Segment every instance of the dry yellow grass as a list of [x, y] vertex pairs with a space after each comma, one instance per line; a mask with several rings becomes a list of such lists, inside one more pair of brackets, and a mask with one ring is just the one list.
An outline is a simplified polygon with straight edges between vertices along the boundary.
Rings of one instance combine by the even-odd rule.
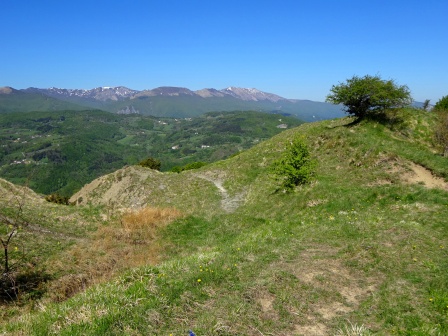
[[153, 208], [148, 207], [124, 213], [119, 221], [100, 227], [92, 236], [72, 247], [63, 258], [58, 259], [53, 265], [54, 269], [64, 270], [70, 273], [53, 282], [49, 291], [52, 301], [62, 301], [85, 289], [90, 285], [105, 281], [126, 269], [149, 264], [155, 265], [159, 260], [160, 250], [160, 244], [157, 240], [157, 233], [158, 229], [168, 224], [174, 220], [182, 216], [181, 212], [174, 208]]
[[180, 217], [181, 213], [175, 208], [151, 208], [147, 207], [136, 211], [129, 212], [124, 214], [121, 221], [123, 233], [129, 238], [141, 240], [154, 239], [156, 232], [158, 228], [175, 219]]

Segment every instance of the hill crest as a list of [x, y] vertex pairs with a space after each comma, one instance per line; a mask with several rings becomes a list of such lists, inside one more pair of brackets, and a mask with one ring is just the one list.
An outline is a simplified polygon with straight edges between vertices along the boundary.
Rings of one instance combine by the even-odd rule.
[[[160, 173], [140, 167], [128, 167], [102, 177], [83, 188], [71, 198], [73, 202], [81, 197], [85, 201], [105, 205], [113, 201], [113, 195], [117, 196], [117, 203], [129, 207], [137, 207], [147, 204], [156, 204], [162, 206], [169, 204], [183, 204], [185, 199], [190, 198], [187, 194], [195, 194], [194, 190], [199, 184], [203, 188], [197, 195], [207, 195], [206, 200], [214, 200], [214, 203], [207, 206], [208, 211], [215, 212], [230, 200], [235, 200], [235, 210], [249, 200], [253, 191], [262, 188], [272, 188], [273, 182], [268, 177], [270, 164], [278, 158], [279, 150], [299, 134], [306, 137], [314, 155], [324, 156], [321, 161], [326, 161], [333, 153], [322, 154], [322, 147], [331, 146], [333, 136], [340, 137], [355, 138], [368, 131], [372, 124], [362, 125], [358, 127], [346, 128], [352, 118], [344, 118], [302, 125], [283, 132], [231, 158], [208, 165], [200, 169], [181, 173]], [[434, 171], [441, 171], [441, 168], [427, 167], [408, 156], [394, 158], [394, 154], [387, 154], [388, 147], [376, 148], [377, 154], [371, 154], [369, 149], [365, 149], [367, 153], [358, 156], [346, 151], [354, 151], [345, 140], [340, 150], [344, 151], [336, 162], [321, 169], [330, 175], [332, 170], [353, 170], [353, 166], [358, 166], [370, 174], [367, 164], [374, 164], [376, 173], [370, 177], [370, 185], [380, 185], [384, 183], [406, 184], [419, 183], [429, 188], [448, 190], [448, 184], [442, 177], [434, 175]], [[391, 141], [398, 136], [384, 127], [384, 134], [370, 134], [369, 137]], [[255, 174], [260, 175], [255, 180], [248, 177]], [[123, 183], [124, 176], [130, 184]], [[234, 181], [247, 181], [247, 186], [243, 183]], [[193, 207], [190, 203], [185, 208]], [[202, 200], [202, 204], [208, 203]]]

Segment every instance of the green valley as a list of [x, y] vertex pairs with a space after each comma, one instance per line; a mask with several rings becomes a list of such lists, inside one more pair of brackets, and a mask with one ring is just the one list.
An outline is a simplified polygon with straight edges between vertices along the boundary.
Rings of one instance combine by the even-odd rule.
[[85, 184], [100, 176], [149, 157], [158, 158], [162, 163], [162, 170], [169, 170], [176, 166], [181, 167], [194, 162], [201, 161], [208, 163], [226, 158], [269, 138], [287, 128], [299, 125], [301, 121], [293, 117], [257, 112], [238, 112], [208, 113], [196, 118], [159, 118], [137, 115], [118, 115], [98, 110], [7, 113], [0, 114], [0, 176], [16, 183], [26, 184], [39, 193], [48, 194], [56, 192], [68, 196], [72, 194]]

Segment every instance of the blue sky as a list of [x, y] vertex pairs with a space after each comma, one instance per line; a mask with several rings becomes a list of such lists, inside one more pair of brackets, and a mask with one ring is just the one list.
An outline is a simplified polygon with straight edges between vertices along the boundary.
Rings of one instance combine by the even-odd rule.
[[12, 1], [0, 0], [0, 86], [11, 86], [18, 89], [32, 87], [94, 88], [100, 86], [125, 86], [139, 90], [165, 86], [180, 86], [195, 90], [206, 88], [221, 89], [230, 86], [255, 88], [289, 98], [324, 101], [332, 85], [344, 81], [354, 75], [378, 75], [409, 87], [415, 100], [431, 99], [432, 104], [448, 93], [448, 0], [368, 0], [251, 1], [148, 0], [108, 1], [100, 0], [80, 1], [18, 0]]

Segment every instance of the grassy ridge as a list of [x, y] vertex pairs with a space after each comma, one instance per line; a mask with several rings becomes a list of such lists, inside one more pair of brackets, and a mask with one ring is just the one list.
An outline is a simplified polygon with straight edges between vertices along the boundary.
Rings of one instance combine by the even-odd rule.
[[[412, 110], [402, 110], [403, 122], [385, 126], [372, 121], [349, 126], [351, 120], [345, 119], [309, 124], [287, 131], [236, 156], [200, 169], [179, 174], [161, 174], [140, 181], [142, 188], [151, 182], [155, 191], [159, 178], [169, 196], [133, 193], [134, 197], [142, 197], [150, 205], [173, 205], [187, 215], [160, 229], [157, 241], [162, 262], [133, 269], [108, 282], [90, 289], [61, 304], [42, 303], [40, 312], [23, 316], [1, 327], [9, 334], [114, 335], [185, 335], [190, 328], [200, 335], [327, 335], [344, 334], [343, 330], [359, 328], [361, 335], [443, 335], [448, 333], [447, 219], [448, 211], [448, 192], [444, 187], [428, 188], [422, 183], [405, 183], [411, 162], [421, 165], [446, 180], [448, 166], [445, 159], [436, 153], [431, 144], [432, 115]], [[268, 175], [269, 165], [280, 157], [284, 148], [297, 134], [304, 135], [318, 163], [317, 180], [310, 185], [300, 187], [292, 194], [275, 193], [275, 185]], [[219, 196], [224, 197], [209, 181], [218, 178], [229, 197], [243, 193], [232, 212], [220, 207]], [[189, 194], [173, 192], [178, 187], [172, 184], [183, 177], [183, 189], [195, 184], [197, 191]], [[109, 189], [100, 185], [92, 191], [100, 204]], [[192, 177], [205, 176], [210, 180], [199, 183]], [[195, 202], [205, 205], [189, 210]], [[130, 206], [124, 198], [122, 206]]]

